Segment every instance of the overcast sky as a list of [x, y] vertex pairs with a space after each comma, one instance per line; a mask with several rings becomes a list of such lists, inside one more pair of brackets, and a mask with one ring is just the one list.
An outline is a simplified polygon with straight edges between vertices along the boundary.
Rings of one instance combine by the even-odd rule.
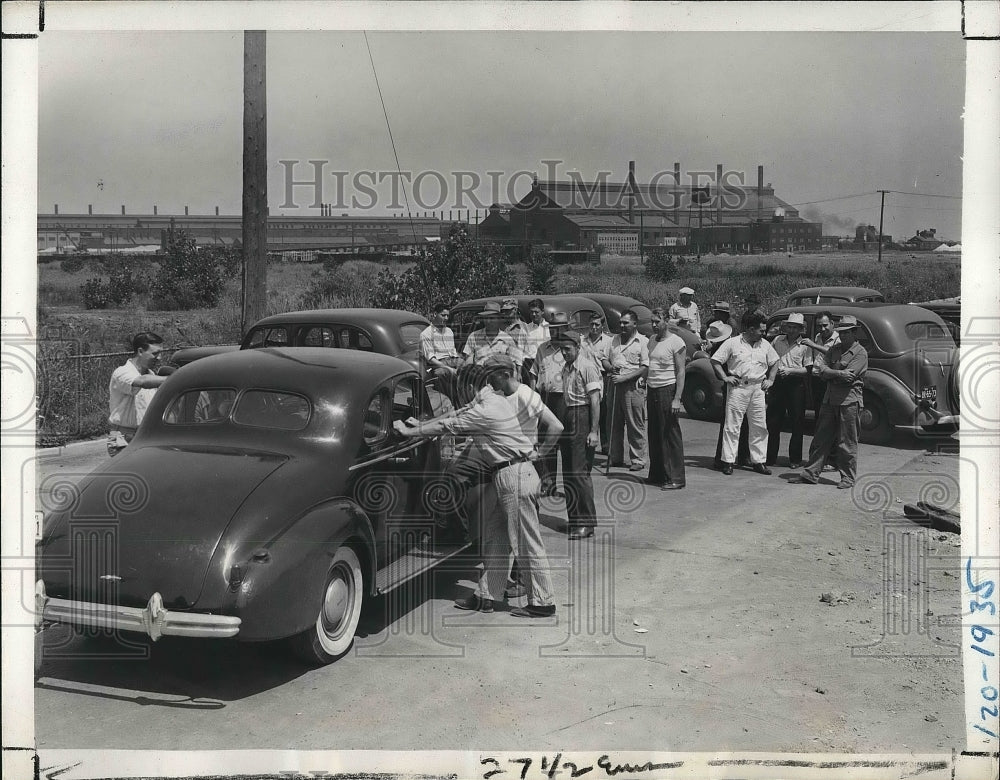
[[[965, 47], [959, 33], [373, 33], [368, 35], [402, 169], [410, 172], [437, 171], [453, 182], [454, 171], [500, 171], [500, 200], [517, 171], [545, 171], [542, 160], [561, 160], [560, 177], [577, 170], [588, 180], [602, 170], [621, 181], [635, 159], [640, 183], [680, 162], [684, 172], [713, 171], [718, 162], [755, 182], [758, 163], [779, 196], [793, 205], [868, 192], [868, 196], [800, 206], [804, 214], [825, 220], [825, 233], [848, 233], [855, 222], [879, 222], [876, 188], [960, 196]], [[182, 213], [185, 204], [195, 213], [239, 213], [241, 199], [242, 33], [46, 33], [41, 37], [39, 97], [39, 210], [68, 212], [119, 212], [123, 203], [131, 213]], [[284, 160], [300, 160], [295, 178], [312, 179], [308, 160], [324, 160], [324, 201], [336, 199], [334, 171], [346, 171], [345, 199], [371, 200], [350, 184], [359, 171], [395, 171], [396, 164], [362, 32], [268, 33], [268, 119], [269, 201], [272, 213], [315, 214], [311, 187], [294, 190], [297, 209], [285, 208]], [[903, 238], [926, 226], [947, 237], [960, 238], [960, 200], [890, 194], [886, 206], [886, 232]], [[436, 179], [424, 175], [420, 211], [438, 199]], [[371, 213], [389, 213], [390, 181]], [[515, 198], [528, 191], [528, 177], [513, 178]], [[487, 182], [476, 194], [484, 204], [494, 199]]]

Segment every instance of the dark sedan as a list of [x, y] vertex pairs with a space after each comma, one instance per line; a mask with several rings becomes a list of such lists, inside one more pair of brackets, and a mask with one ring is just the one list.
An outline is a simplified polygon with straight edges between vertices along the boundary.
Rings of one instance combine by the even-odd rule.
[[443, 470], [438, 441], [402, 440], [393, 433], [394, 420], [428, 417], [429, 403], [418, 374], [409, 363], [384, 355], [306, 347], [287, 349], [265, 347], [206, 358], [177, 370], [157, 392], [135, 437], [125, 451], [74, 486], [53, 493], [38, 547], [37, 615], [40, 621], [144, 633], [149, 636], [232, 637], [245, 641], [288, 639], [299, 654], [314, 663], [331, 662], [351, 647], [364, 598], [389, 591], [460, 551], [461, 545], [429, 547], [428, 542], [454, 510], [452, 487]]

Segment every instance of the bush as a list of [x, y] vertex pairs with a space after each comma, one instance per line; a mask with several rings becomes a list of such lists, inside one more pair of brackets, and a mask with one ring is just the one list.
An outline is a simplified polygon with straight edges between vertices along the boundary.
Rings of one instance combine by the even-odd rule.
[[668, 281], [674, 278], [677, 272], [677, 265], [673, 258], [672, 254], [663, 249], [657, 249], [650, 253], [645, 268], [645, 275], [651, 279], [658, 281]]
[[225, 278], [239, 278], [242, 271], [243, 255], [242, 246], [232, 245], [215, 245], [201, 248], [198, 253], [208, 261], [215, 263]]
[[447, 238], [430, 246], [425, 252], [415, 258], [415, 264], [400, 274], [394, 274], [387, 265], [376, 277], [372, 297], [372, 306], [422, 312], [429, 311], [434, 303], [440, 301], [458, 301], [467, 299], [510, 294], [514, 290], [515, 278], [506, 261], [504, 250], [491, 244], [478, 244], [470, 238], [464, 225], [458, 224], [452, 227]]
[[60, 263], [60, 269], [68, 273], [75, 274], [81, 272], [84, 268], [87, 262], [87, 254], [73, 254], [63, 259]]
[[[549, 295], [554, 293], [556, 274], [557, 270], [556, 265], [549, 252], [541, 249], [534, 249], [525, 263], [527, 274], [527, 287], [524, 293], [540, 295]], [[566, 272], [573, 274], [573, 268], [569, 265]]]
[[151, 287], [154, 307], [164, 310], [182, 310], [216, 306], [225, 285], [218, 258], [210, 252], [199, 252], [195, 240], [184, 230], [175, 230], [168, 233], [166, 251], [160, 262], [160, 267]]
[[302, 299], [303, 305], [307, 308], [365, 307], [371, 305], [371, 297], [377, 274], [375, 270], [376, 266], [363, 261], [348, 261], [335, 265], [331, 262], [328, 268], [325, 262], [322, 270], [318, 269]]
[[99, 278], [89, 278], [81, 287], [81, 295], [86, 309], [102, 309], [109, 308], [111, 303], [111, 294], [110, 285], [104, 282]]

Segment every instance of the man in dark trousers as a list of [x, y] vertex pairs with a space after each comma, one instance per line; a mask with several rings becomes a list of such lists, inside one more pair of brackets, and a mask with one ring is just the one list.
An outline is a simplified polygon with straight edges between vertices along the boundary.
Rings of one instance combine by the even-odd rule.
[[[564, 394], [562, 382], [562, 370], [564, 362], [558, 338], [569, 330], [569, 319], [565, 312], [554, 312], [548, 325], [550, 339], [539, 346], [534, 356], [529, 375], [529, 386], [540, 394], [545, 404], [560, 421], [564, 416]], [[557, 488], [557, 472], [558, 464], [557, 453], [553, 452], [538, 462], [542, 496], [555, 495]]]
[[854, 315], [843, 315], [836, 327], [841, 342], [830, 347], [826, 354], [816, 359], [815, 372], [828, 383], [810, 449], [809, 462], [797, 481], [816, 485], [833, 442], [837, 439], [836, 455], [841, 477], [838, 489], [850, 489], [855, 483], [857, 472], [858, 441], [860, 430], [860, 412], [863, 407], [863, 386], [868, 367], [868, 354], [864, 347], [856, 341], [858, 324]]
[[596, 511], [591, 474], [595, 451], [600, 442], [600, 405], [603, 388], [603, 379], [594, 361], [586, 357], [580, 359], [580, 336], [571, 332], [567, 332], [558, 339], [565, 363], [562, 372], [564, 395], [563, 436], [560, 443], [563, 466], [563, 481], [566, 497], [568, 535], [570, 539], [581, 539], [593, 536], [596, 519]]
[[768, 395], [766, 412], [768, 432], [767, 458], [766, 465], [775, 465], [780, 449], [781, 432], [786, 418], [790, 418], [791, 437], [789, 441], [789, 460], [791, 469], [798, 469], [802, 464], [803, 432], [813, 354], [812, 349], [804, 343], [803, 334], [805, 323], [803, 314], [793, 311], [782, 324], [783, 332], [773, 340], [772, 345], [779, 357], [777, 374], [774, 385]]

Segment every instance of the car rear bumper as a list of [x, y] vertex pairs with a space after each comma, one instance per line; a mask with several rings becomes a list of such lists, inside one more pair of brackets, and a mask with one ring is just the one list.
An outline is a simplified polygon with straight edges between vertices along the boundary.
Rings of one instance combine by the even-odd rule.
[[36, 584], [36, 628], [40, 628], [43, 622], [64, 623], [82, 627], [113, 629], [143, 633], [155, 640], [164, 635], [212, 638], [227, 638], [238, 634], [241, 622], [239, 617], [165, 610], [160, 593], [154, 593], [145, 608], [129, 607], [48, 597], [45, 592], [44, 582], [40, 579]]

